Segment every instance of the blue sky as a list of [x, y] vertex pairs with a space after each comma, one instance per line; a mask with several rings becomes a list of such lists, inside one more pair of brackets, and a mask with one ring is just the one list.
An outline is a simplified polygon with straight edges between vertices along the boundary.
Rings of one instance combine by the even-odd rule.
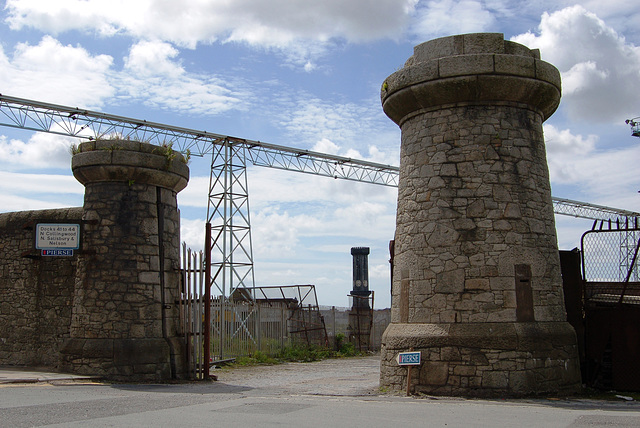
[[[640, 116], [640, 4], [635, 0], [581, 1], [437, 0], [325, 0], [318, 2], [287, 0], [183, 0], [179, 1], [146, 0], [6, 0], [0, 18], [0, 94], [84, 108], [278, 144], [398, 165], [400, 131], [382, 112], [378, 89], [387, 76], [403, 66], [416, 44], [438, 37], [471, 32], [503, 32], [507, 38], [541, 50], [542, 58], [558, 67], [563, 77], [563, 98], [560, 108], [544, 125], [553, 195], [640, 212], [640, 180], [636, 166], [640, 158], [640, 139], [632, 137], [624, 120]], [[388, 241], [394, 236], [396, 189], [255, 167], [248, 169], [256, 283], [260, 285], [316, 284], [320, 304], [347, 306], [351, 281], [351, 246], [370, 246], [370, 280], [378, 308], [389, 306]], [[75, 140], [0, 127], [0, 212], [82, 205], [83, 187], [71, 176], [69, 147]], [[192, 182], [179, 196], [183, 238], [193, 249], [202, 247], [210, 159], [194, 158], [191, 163]], [[557, 218], [559, 247], [567, 250], [579, 245], [579, 237], [592, 223], [561, 216]]]

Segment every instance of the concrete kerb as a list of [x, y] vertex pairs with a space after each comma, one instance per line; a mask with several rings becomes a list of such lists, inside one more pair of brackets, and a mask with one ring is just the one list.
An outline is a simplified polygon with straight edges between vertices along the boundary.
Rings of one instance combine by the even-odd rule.
[[35, 383], [44, 383], [58, 381], [98, 381], [103, 379], [99, 376], [76, 375], [67, 373], [58, 373], [31, 367], [22, 367], [0, 366], [0, 385], [11, 384], [22, 384], [26, 383], [30, 384]]

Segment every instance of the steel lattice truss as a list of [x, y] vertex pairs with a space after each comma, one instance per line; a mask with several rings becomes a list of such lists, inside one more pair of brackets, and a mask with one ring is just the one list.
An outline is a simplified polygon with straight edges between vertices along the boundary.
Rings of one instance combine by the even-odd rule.
[[398, 183], [398, 167], [305, 150], [271, 144], [208, 132], [179, 127], [59, 105], [0, 95], [0, 125], [33, 131], [44, 132], [90, 140], [119, 137], [159, 145], [171, 145], [175, 150], [195, 156], [204, 156], [213, 153], [216, 146], [230, 144], [246, 152], [247, 159], [254, 165], [289, 170], [311, 174], [396, 187]]
[[587, 203], [561, 198], [553, 197], [554, 213], [562, 215], [595, 220], [603, 220], [627, 223], [636, 223], [640, 217], [640, 213], [610, 207]]
[[[175, 150], [197, 156], [213, 154], [216, 148], [228, 144], [244, 151], [249, 162], [254, 165], [306, 173], [317, 175], [394, 187], [398, 185], [399, 167], [381, 164], [239, 138], [147, 121], [36, 101], [0, 95], [0, 126], [50, 133], [90, 140], [117, 136], [158, 145], [172, 144]], [[634, 219], [640, 217], [640, 213], [566, 199], [553, 197], [554, 213], [563, 215], [596, 220]]]

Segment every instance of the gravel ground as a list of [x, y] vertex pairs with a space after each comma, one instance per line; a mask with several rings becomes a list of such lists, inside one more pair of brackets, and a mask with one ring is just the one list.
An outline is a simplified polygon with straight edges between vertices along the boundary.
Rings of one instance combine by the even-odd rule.
[[267, 366], [259, 366], [224, 368], [213, 370], [212, 374], [218, 376], [218, 383], [225, 384], [231, 386], [256, 389], [264, 393], [269, 392], [275, 395], [313, 395], [336, 396], [365, 396], [378, 395], [380, 356], [368, 356], [345, 359], [332, 359], [308, 363], [289, 363]]

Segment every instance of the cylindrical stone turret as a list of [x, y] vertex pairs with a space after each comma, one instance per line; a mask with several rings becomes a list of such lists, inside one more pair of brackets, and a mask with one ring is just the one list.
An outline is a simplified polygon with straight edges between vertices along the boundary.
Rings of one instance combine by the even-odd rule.
[[417, 46], [404, 67], [384, 81], [381, 94], [384, 112], [401, 127], [402, 137], [392, 293], [392, 322], [382, 338], [381, 386], [403, 391], [406, 387], [407, 369], [396, 364], [396, 355], [411, 348], [422, 352], [423, 365], [412, 377], [412, 390], [435, 394], [479, 396], [571, 392], [581, 387], [575, 333], [566, 320], [542, 123], [557, 109], [562, 91], [558, 69], [540, 59], [538, 51], [504, 39], [502, 34], [469, 34], [432, 40]]
[[82, 249], [78, 262], [70, 335], [62, 350], [64, 368], [79, 373], [102, 375], [110, 379], [135, 380], [164, 380], [183, 376], [185, 372], [182, 340], [178, 337], [179, 327], [179, 217], [176, 196], [188, 183], [189, 173], [184, 157], [170, 148], [132, 141], [111, 140], [82, 143], [72, 160], [72, 169], [75, 177], [85, 186]]
[[352, 275], [353, 275], [351, 296], [361, 296], [367, 299], [361, 299], [362, 303], [366, 303], [366, 307], [369, 307], [368, 302], [368, 298], [371, 294], [369, 287], [368, 264], [368, 256], [371, 250], [367, 247], [351, 247], [352, 261]]
[[371, 337], [372, 320], [371, 292], [369, 288], [368, 261], [368, 256], [370, 252], [370, 247], [352, 247], [351, 252], [353, 260], [352, 276], [353, 278], [350, 296], [352, 302], [351, 309], [349, 313], [349, 323], [348, 330], [350, 340], [359, 351], [367, 351], [370, 349]]

